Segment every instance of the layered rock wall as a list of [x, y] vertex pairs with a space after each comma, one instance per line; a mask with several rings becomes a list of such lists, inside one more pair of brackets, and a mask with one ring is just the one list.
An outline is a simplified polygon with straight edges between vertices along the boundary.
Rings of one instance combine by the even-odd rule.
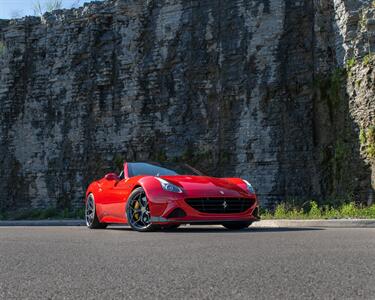
[[362, 187], [363, 197], [366, 193], [365, 185], [368, 185], [368, 179], [371, 175], [371, 186], [368, 187], [367, 194], [367, 199], [368, 203], [374, 203], [375, 173], [375, 1], [351, 1], [335, 0], [336, 22], [337, 25], [336, 30], [336, 45], [340, 50], [338, 57], [338, 63], [346, 65], [347, 72], [346, 83], [346, 89], [348, 100], [349, 116], [355, 126], [357, 135], [360, 139], [357, 139], [358, 149], [361, 162], [358, 161], [358, 165], [365, 163], [367, 171], [362, 173], [364, 175], [357, 181]]
[[[52, 206], [71, 209], [81, 206], [85, 188], [90, 181], [115, 168], [121, 160], [186, 160], [217, 176], [239, 176], [253, 182], [263, 203], [268, 205], [288, 198], [319, 199], [348, 192], [348, 181], [360, 199], [366, 198], [370, 189], [368, 164], [359, 153], [357, 128], [344, 104], [339, 114], [327, 112], [327, 103], [316, 83], [321, 75], [325, 78], [346, 59], [337, 23], [347, 24], [338, 11], [339, 1], [282, 0], [192, 1], [174, 0], [156, 1], [115, 0], [89, 4], [79, 9], [55, 11], [40, 18], [33, 17], [0, 22], [0, 39], [3, 45], [0, 55], [0, 208], [5, 211], [29, 207], [39, 208]], [[334, 166], [326, 164], [320, 152], [329, 151], [336, 142], [336, 129], [342, 121], [350, 130], [345, 142], [351, 160], [360, 162], [361, 167], [353, 169], [353, 164], [344, 164], [340, 171], [358, 174], [352, 178], [337, 178]], [[340, 80], [343, 103], [349, 102]], [[368, 104], [373, 108], [373, 98]]]

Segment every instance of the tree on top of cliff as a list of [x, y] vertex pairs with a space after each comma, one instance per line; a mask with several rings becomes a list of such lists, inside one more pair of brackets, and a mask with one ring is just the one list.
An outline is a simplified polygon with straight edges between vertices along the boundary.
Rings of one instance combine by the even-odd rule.
[[50, 12], [54, 10], [61, 9], [62, 7], [62, 0], [47, 0], [43, 6], [41, 3], [42, 2], [38, 0], [33, 3], [33, 8], [34, 14], [38, 16], [42, 16], [45, 12]]

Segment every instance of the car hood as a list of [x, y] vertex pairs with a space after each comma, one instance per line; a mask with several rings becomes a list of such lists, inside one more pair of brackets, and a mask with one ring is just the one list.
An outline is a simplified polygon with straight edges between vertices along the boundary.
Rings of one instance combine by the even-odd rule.
[[189, 197], [247, 197], [250, 195], [248, 193], [238, 186], [222, 178], [218, 178], [205, 176], [197, 176], [178, 175], [174, 176], [159, 176], [162, 178], [170, 182], [171, 183], [181, 187], [187, 195]]

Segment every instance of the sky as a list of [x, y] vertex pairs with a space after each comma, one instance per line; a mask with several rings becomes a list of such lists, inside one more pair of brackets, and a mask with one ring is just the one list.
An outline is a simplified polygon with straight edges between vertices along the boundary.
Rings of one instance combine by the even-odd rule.
[[[8, 19], [14, 17], [22, 17], [26, 15], [34, 15], [33, 8], [34, 3], [38, 1], [38, 0], [0, 0], [0, 19]], [[63, 8], [70, 8], [74, 5], [81, 5], [85, 2], [90, 2], [90, 0], [62, 0], [62, 4]], [[49, 0], [39, 0], [41, 4], [42, 6]]]

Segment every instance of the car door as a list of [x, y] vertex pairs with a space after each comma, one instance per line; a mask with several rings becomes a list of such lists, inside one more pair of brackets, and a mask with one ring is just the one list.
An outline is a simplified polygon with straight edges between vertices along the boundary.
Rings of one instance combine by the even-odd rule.
[[131, 191], [131, 180], [127, 178], [128, 179], [123, 179], [114, 184], [111, 194], [112, 194], [112, 202], [113, 210], [112, 208], [113, 216], [117, 218], [125, 219], [126, 215], [125, 216], [126, 202], [128, 197]]
[[112, 217], [122, 221], [126, 221], [126, 203], [129, 196], [137, 180], [136, 178], [132, 177], [129, 178], [127, 164], [125, 161], [123, 170], [119, 176], [119, 180], [116, 181], [108, 192], [108, 197], [111, 198], [107, 200], [109, 213]]
[[114, 179], [110, 179], [106, 178], [107, 176], [101, 180], [99, 184], [99, 198], [100, 206], [101, 216], [104, 217], [112, 217], [114, 216], [115, 208], [115, 202], [113, 190], [114, 187], [118, 181]]

